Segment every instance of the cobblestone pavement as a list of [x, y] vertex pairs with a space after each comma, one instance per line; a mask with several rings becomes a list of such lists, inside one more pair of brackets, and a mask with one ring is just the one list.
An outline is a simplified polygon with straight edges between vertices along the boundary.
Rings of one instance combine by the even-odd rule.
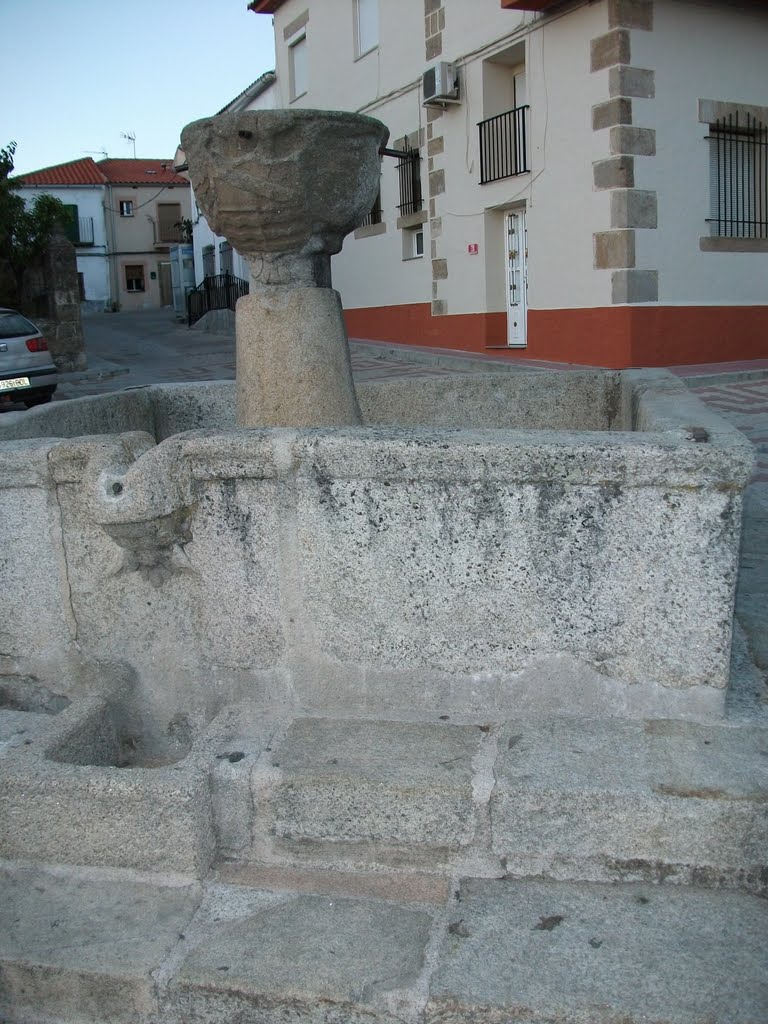
[[757, 460], [752, 479], [745, 492], [742, 546], [736, 604], [737, 635], [734, 646], [734, 663], [731, 713], [757, 713], [768, 716], [768, 379], [693, 387], [693, 391], [743, 432], [755, 445]]
[[707, 403], [722, 414], [748, 437], [756, 448], [757, 464], [753, 482], [768, 482], [768, 379], [695, 387], [690, 389]]

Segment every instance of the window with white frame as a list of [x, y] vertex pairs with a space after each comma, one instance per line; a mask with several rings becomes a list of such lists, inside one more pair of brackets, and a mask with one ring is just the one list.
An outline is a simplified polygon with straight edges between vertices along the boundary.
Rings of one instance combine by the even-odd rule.
[[125, 272], [126, 290], [129, 292], [144, 292], [145, 288], [144, 265], [125, 265]]
[[119, 205], [119, 213], [121, 217], [132, 217], [134, 214], [134, 207], [133, 200], [127, 199], [129, 200], [120, 200]]
[[353, 0], [355, 21], [355, 56], [360, 57], [376, 48], [379, 42], [379, 7], [378, 0]]
[[413, 228], [403, 230], [403, 260], [422, 258], [424, 254], [424, 231], [422, 226], [418, 226]]
[[308, 89], [308, 58], [306, 33], [302, 32], [289, 41], [288, 55], [289, 59], [290, 97], [292, 101], [304, 95]]

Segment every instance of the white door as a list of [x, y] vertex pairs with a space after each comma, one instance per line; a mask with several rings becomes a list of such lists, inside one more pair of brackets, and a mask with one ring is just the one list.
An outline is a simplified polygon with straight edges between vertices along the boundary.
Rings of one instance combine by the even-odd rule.
[[507, 310], [507, 342], [510, 347], [527, 347], [527, 235], [524, 211], [516, 211], [505, 214]]

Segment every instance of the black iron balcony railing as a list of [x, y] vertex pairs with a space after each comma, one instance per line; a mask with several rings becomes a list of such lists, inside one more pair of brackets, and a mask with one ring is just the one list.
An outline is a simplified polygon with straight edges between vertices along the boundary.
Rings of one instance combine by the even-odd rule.
[[78, 217], [76, 245], [85, 246], [90, 246], [94, 244], [94, 221], [93, 217]]
[[399, 193], [400, 203], [397, 208], [402, 216], [407, 216], [422, 210], [422, 194], [420, 172], [420, 158], [419, 151], [408, 146], [406, 142], [399, 154], [399, 161], [397, 165], [399, 180]]
[[188, 327], [192, 325], [210, 310], [228, 308], [234, 310], [237, 299], [249, 293], [249, 286], [248, 282], [233, 275], [226, 273], [220, 275], [206, 276], [201, 284], [187, 294], [187, 311]]
[[741, 115], [737, 111], [710, 125], [710, 156], [711, 222], [715, 236], [768, 239], [768, 127], [748, 112]]
[[478, 124], [480, 153], [480, 183], [482, 184], [525, 173], [530, 170], [528, 148], [528, 119], [529, 105], [524, 105], [485, 120]]

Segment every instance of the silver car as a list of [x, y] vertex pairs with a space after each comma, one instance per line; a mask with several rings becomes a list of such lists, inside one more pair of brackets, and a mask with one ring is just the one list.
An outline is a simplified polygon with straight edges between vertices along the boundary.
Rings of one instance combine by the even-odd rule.
[[35, 325], [19, 313], [8, 308], [0, 308], [0, 403], [13, 402], [23, 402], [27, 408], [50, 401], [56, 389], [58, 381], [57, 370], [51, 358], [45, 338]]

